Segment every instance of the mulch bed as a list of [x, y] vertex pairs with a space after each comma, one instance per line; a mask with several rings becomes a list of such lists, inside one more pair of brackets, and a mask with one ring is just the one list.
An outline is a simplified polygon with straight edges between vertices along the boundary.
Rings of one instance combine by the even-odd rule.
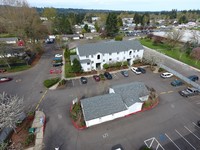
[[28, 131], [32, 124], [33, 120], [33, 118], [27, 118], [27, 119], [23, 121], [23, 123], [18, 126], [16, 130], [16, 134], [15, 131], [11, 137], [11, 142], [12, 142], [10, 146], [10, 148], [19, 150], [22, 149], [32, 146], [34, 146], [34, 142], [30, 143], [28, 146], [24, 146], [26, 145], [24, 144], [30, 133]]

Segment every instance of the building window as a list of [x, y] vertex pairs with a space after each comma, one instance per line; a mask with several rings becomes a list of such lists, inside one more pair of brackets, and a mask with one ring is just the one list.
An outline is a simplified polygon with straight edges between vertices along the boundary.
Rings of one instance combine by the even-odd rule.
[[97, 59], [100, 59], [100, 55], [97, 55]]
[[94, 69], [94, 67], [92, 65], [92, 69]]
[[116, 53], [119, 54], [119, 52]]
[[112, 55], [112, 53], [109, 53], [109, 55]]
[[102, 61], [105, 62], [105, 60]]
[[139, 52], [139, 50], [136, 51]]
[[94, 61], [91, 61], [91, 63], [94, 63]]
[[140, 56], [136, 55], [137, 58]]
[[119, 57], [117, 57], [117, 60], [119, 60]]
[[133, 55], [133, 58], [135, 58], [135, 55]]
[[90, 57], [93, 58], [93, 55]]
[[89, 58], [89, 56], [86, 56], [86, 58]]
[[111, 57], [109, 60], [110, 61], [112, 61]]
[[90, 71], [90, 68], [87, 68], [88, 71]]
[[87, 64], [88, 65], [90, 65], [89, 61]]
[[134, 52], [135, 54], [135, 49]]
[[125, 60], [125, 56], [123, 59]]
[[130, 50], [129, 55], [132, 55], [132, 51], [131, 52]]

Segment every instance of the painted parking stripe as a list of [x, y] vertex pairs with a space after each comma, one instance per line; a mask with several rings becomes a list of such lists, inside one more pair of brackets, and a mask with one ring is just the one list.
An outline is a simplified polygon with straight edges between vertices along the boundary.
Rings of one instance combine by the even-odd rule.
[[175, 145], [177, 144], [165, 133], [165, 136], [179, 149], [177, 150], [182, 150], [177, 146], [179, 145]]
[[175, 131], [178, 135], [179, 133], [179, 136], [181, 136], [193, 149], [196, 150], [196, 149], [184, 136], [175, 129]]
[[200, 140], [200, 138], [195, 134], [188, 128], [185, 126], [184, 127], [192, 134], [199, 140]]
[[169, 91], [166, 93], [171, 93], [175, 91]]
[[192, 122], [197, 128], [200, 128], [196, 123]]
[[72, 81], [73, 88], [74, 86], [74, 80], [70, 80]]

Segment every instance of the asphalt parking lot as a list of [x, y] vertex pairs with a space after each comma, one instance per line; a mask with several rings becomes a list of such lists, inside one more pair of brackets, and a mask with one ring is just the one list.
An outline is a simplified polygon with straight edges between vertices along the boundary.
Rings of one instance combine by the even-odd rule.
[[165, 133], [162, 133], [160, 134], [145, 140], [144, 143], [150, 148], [161, 150], [199, 150], [200, 148], [200, 128], [195, 122], [191, 122], [187, 124], [185, 124], [183, 125], [178, 128], [172, 130]]
[[[177, 77], [173, 77], [168, 79], [164, 79], [160, 77], [160, 73], [154, 73], [148, 68], [146, 68], [146, 74], [137, 75], [130, 70], [128, 72], [130, 77], [125, 77], [119, 72], [112, 74], [113, 78], [112, 80], [108, 80], [97, 82], [91, 77], [88, 78], [88, 83], [83, 85], [80, 81], [80, 79], [75, 79], [67, 81], [67, 88], [65, 89], [53, 91], [46, 96], [44, 102], [40, 105], [50, 118], [47, 124], [47, 131], [45, 137], [45, 149], [51, 149], [60, 144], [61, 142], [63, 145], [63, 149], [75, 149], [79, 150], [96, 149], [106, 150], [111, 149], [113, 145], [120, 144], [126, 150], [138, 149], [145, 141], [154, 138], [158, 141], [163, 148], [172, 150], [177, 148], [170, 139], [174, 141], [178, 145], [186, 143], [184, 138], [181, 137], [181, 135], [186, 138], [190, 134], [192, 140], [198, 141], [198, 139], [193, 138], [193, 133], [199, 134], [199, 129], [197, 132], [192, 122], [196, 122], [200, 113], [198, 108], [200, 105], [196, 105], [196, 103], [200, 103], [199, 96], [185, 98], [179, 95], [178, 91], [184, 89], [187, 85], [176, 87], [171, 86], [170, 83]], [[150, 111], [115, 120], [92, 127], [82, 131], [78, 131], [73, 126], [69, 118], [68, 112], [72, 101], [75, 98], [79, 95], [79, 97], [89, 97], [108, 92], [108, 87], [115, 85], [129, 83], [136, 81], [140, 81], [145, 83], [146, 85], [155, 89], [159, 96], [160, 102], [156, 108]], [[57, 129], [59, 125], [62, 129]], [[185, 148], [180, 146], [181, 150]], [[63, 119], [59, 119], [61, 115]], [[187, 131], [182, 132], [183, 129]], [[154, 147], [155, 143], [152, 144]], [[188, 131], [185, 127], [189, 129]]]

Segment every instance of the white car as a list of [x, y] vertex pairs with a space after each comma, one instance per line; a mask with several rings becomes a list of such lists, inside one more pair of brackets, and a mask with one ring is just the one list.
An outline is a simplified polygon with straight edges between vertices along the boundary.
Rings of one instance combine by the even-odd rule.
[[163, 72], [160, 76], [163, 78], [170, 78], [174, 75], [172, 73], [166, 72], [164, 74]]
[[131, 68], [131, 69], [134, 73], [138, 75], [142, 73], [138, 68], [134, 67]]
[[55, 57], [62, 57], [62, 55], [60, 54], [55, 54]]

